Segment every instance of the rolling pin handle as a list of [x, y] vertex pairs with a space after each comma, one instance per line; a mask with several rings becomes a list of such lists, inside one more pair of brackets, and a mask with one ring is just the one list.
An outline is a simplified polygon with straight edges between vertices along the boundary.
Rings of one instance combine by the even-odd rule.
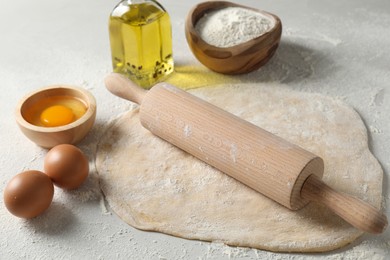
[[342, 218], [355, 227], [366, 232], [377, 234], [384, 232], [388, 224], [386, 216], [374, 207], [359, 199], [336, 191], [331, 188], [314, 175], [310, 175], [306, 180], [301, 191], [301, 196], [308, 200], [321, 203], [325, 205]]
[[143, 89], [137, 85], [129, 79], [122, 75], [118, 73], [112, 73], [108, 75], [107, 75], [105, 79], [105, 84], [107, 89], [113, 94], [119, 97], [136, 103], [140, 105], [141, 104], [144, 97], [147, 92], [145, 89]]

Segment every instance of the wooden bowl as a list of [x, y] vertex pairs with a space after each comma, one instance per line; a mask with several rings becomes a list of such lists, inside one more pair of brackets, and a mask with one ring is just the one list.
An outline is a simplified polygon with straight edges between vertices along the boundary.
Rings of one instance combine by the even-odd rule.
[[[282, 31], [282, 25], [280, 20], [277, 16], [267, 12], [238, 4], [224, 1], [209, 1], [198, 4], [191, 9], [187, 17], [185, 27], [185, 33], [187, 41], [191, 50], [195, 56], [203, 65], [216, 72], [226, 74], [241, 74], [250, 72], [259, 68], [269, 61], [275, 52], [279, 44]], [[263, 15], [274, 21], [274, 25], [269, 31], [258, 37], [243, 43], [230, 47], [217, 47], [209, 44], [202, 39], [195, 28], [196, 24], [199, 20], [206, 13], [222, 9], [228, 7], [239, 7], [244, 8], [258, 12]]]
[[[19, 127], [26, 137], [38, 145], [45, 148], [51, 148], [59, 144], [75, 144], [85, 137], [94, 124], [96, 116], [96, 99], [86, 90], [78, 87], [70, 86], [56, 85], [40, 89], [29, 94], [20, 101], [15, 112], [16, 120]], [[80, 118], [73, 122], [62, 126], [48, 127], [35, 125], [28, 121], [27, 121], [26, 117], [36, 103], [45, 98], [56, 96], [68, 96], [76, 98], [84, 104], [86, 108], [86, 111]]]

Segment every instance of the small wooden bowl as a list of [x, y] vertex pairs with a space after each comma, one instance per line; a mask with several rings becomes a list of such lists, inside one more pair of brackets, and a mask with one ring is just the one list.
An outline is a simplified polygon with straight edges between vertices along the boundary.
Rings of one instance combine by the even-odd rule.
[[[17, 124], [26, 137], [38, 145], [45, 148], [51, 148], [60, 144], [75, 144], [85, 137], [94, 124], [96, 116], [96, 101], [92, 94], [86, 90], [78, 87], [70, 86], [57, 85], [40, 89], [28, 95], [21, 100], [18, 105], [15, 113]], [[83, 102], [86, 105], [87, 109], [84, 115], [75, 121], [69, 124], [61, 126], [51, 127], [38, 126], [31, 123], [26, 120], [26, 113], [34, 104], [43, 98], [51, 97], [52, 96], [68, 96], [76, 98]]]
[[[282, 31], [282, 27], [281, 20], [275, 15], [264, 11], [225, 1], [209, 1], [198, 4], [191, 9], [187, 17], [185, 27], [185, 33], [187, 41], [191, 50], [195, 56], [203, 65], [216, 72], [226, 74], [242, 74], [250, 72], [259, 68], [269, 61], [275, 52], [279, 44]], [[214, 46], [207, 43], [200, 37], [195, 29], [196, 24], [201, 17], [206, 13], [227, 7], [239, 7], [249, 9], [258, 12], [263, 15], [274, 21], [274, 25], [269, 31], [258, 37], [243, 43], [230, 47], [223, 48]]]

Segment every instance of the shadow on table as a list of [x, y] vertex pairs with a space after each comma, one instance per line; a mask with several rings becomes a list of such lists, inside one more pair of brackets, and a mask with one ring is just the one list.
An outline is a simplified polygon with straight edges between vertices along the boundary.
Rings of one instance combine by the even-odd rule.
[[42, 233], [48, 235], [61, 235], [68, 230], [70, 230], [72, 226], [74, 226], [76, 219], [71, 210], [64, 205], [57, 202], [53, 201], [49, 208], [41, 215], [35, 218], [26, 220], [27, 228], [33, 231], [38, 233]]
[[290, 41], [282, 41], [274, 56], [268, 63], [259, 69], [250, 73], [241, 75], [226, 75], [213, 72], [201, 64], [195, 65], [180, 64], [180, 61], [176, 61], [175, 72], [167, 81], [171, 84], [184, 89], [190, 89], [205, 86], [209, 86], [221, 84], [255, 83], [276, 82], [287, 84], [296, 83], [306, 80], [317, 80], [326, 75], [328, 78], [332, 72], [333, 64], [332, 60], [324, 53]]

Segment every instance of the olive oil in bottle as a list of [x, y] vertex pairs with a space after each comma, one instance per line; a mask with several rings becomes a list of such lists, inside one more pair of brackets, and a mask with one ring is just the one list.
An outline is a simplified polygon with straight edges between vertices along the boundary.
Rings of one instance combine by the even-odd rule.
[[162, 6], [157, 2], [153, 0], [124, 0], [115, 7], [110, 16], [109, 27], [113, 70], [126, 76], [139, 85], [147, 89], [153, 86], [156, 82], [160, 81], [173, 72], [174, 66], [172, 54], [172, 36], [170, 18], [168, 14]]

